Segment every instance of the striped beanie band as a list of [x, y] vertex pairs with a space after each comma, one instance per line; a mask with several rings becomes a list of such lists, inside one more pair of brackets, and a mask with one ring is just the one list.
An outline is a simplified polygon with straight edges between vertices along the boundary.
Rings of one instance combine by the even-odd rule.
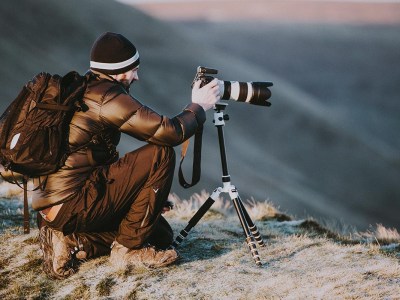
[[120, 34], [110, 32], [106, 32], [96, 39], [92, 47], [90, 57], [90, 69], [98, 71], [106, 74], [113, 75], [120, 74], [130, 70], [139, 65], [140, 61], [138, 52], [133, 44], [126, 38]]

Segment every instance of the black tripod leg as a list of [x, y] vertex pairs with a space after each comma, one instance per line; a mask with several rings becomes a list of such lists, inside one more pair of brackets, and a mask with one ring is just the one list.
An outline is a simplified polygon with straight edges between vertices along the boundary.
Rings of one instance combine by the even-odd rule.
[[244, 232], [246, 236], [246, 241], [250, 251], [254, 259], [257, 266], [262, 266], [262, 265], [256, 246], [256, 244], [248, 226], [244, 213], [242, 209], [241, 201], [238, 197], [231, 200], [233, 202], [239, 218], [241, 224], [243, 228]]
[[266, 246], [263, 240], [257, 227], [252, 220], [247, 211], [242, 201], [238, 195], [239, 202], [250, 230], [254, 238], [261, 247], [265, 247]]
[[[169, 248], [170, 249], [172, 249], [178, 247], [182, 241], [186, 238], [190, 230], [195, 226], [208, 210], [212, 205], [212, 204], [216, 201], [211, 198], [214, 194], [217, 191], [214, 191], [213, 195], [211, 195], [190, 220], [188, 224], [180, 233], [176, 238], [175, 240]], [[217, 198], [219, 196], [219, 192], [218, 194]]]

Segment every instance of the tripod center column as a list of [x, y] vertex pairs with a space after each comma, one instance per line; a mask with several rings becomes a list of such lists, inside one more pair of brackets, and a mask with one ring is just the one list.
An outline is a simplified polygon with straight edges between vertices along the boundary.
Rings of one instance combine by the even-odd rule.
[[222, 175], [223, 173], [222, 180], [224, 182], [230, 182], [230, 176], [228, 170], [227, 162], [225, 145], [224, 138], [224, 134], [223, 127], [225, 124], [225, 120], [228, 120], [229, 118], [226, 114], [225, 116], [223, 111], [227, 105], [228, 104], [221, 103], [217, 103], [214, 109], [215, 110], [214, 114], [214, 118], [213, 122], [217, 128], [218, 132], [219, 143], [221, 159], [222, 169]]

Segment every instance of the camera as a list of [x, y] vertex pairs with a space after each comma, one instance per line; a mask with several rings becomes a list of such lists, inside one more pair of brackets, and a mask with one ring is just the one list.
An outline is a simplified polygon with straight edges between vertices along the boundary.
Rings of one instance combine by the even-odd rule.
[[[273, 82], [247, 82], [229, 81], [225, 81], [219, 80], [218, 83], [220, 90], [220, 94], [221, 100], [232, 100], [262, 106], [269, 106], [272, 104], [267, 101], [271, 96], [271, 92], [269, 87], [273, 86]], [[206, 74], [217, 74], [218, 70], [200, 66], [197, 68], [197, 72], [192, 84], [192, 88], [196, 81], [201, 80], [200, 88], [205, 85], [212, 81], [215, 78]]]

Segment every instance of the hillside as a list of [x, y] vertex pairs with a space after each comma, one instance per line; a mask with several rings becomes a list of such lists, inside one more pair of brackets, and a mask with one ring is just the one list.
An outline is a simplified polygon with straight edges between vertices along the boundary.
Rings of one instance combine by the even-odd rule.
[[[0, 299], [230, 299], [397, 299], [400, 292], [400, 238], [399, 234], [381, 227], [377, 231], [353, 236], [342, 236], [325, 229], [313, 220], [292, 220], [275, 209], [269, 202], [251, 202], [246, 204], [264, 239], [267, 247], [259, 249], [263, 267], [256, 266], [244, 242], [243, 232], [228, 203], [219, 200], [191, 232], [179, 249], [183, 259], [175, 266], [159, 269], [147, 269], [143, 266], [130, 266], [118, 269], [110, 265], [107, 256], [84, 262], [77, 273], [62, 282], [47, 279], [40, 267], [42, 261], [37, 239], [37, 228], [28, 235], [21, 234], [13, 222], [0, 236]], [[169, 197], [176, 202], [176, 208], [165, 215], [177, 233], [184, 228], [188, 220], [208, 195], [204, 193], [183, 201], [174, 194]]]
[[[101, 0], [68, 1], [30, 0], [16, 1], [4, 0], [0, 8], [0, 31], [1, 37], [0, 54], [2, 66], [0, 70], [1, 100], [0, 107], [2, 111], [24, 83], [41, 70], [62, 74], [72, 69], [83, 72], [88, 68], [88, 56], [93, 40], [101, 33], [107, 30], [120, 32], [131, 38], [138, 47], [141, 54], [140, 82], [132, 88], [132, 93], [141, 100], [161, 113], [170, 116], [178, 112], [190, 100], [190, 85], [197, 65], [211, 66], [221, 70], [220, 77], [229, 80], [253, 81], [268, 80], [274, 81], [272, 105], [269, 109], [234, 103], [229, 103], [228, 112], [231, 118], [226, 127], [226, 140], [230, 170], [233, 182], [238, 188], [243, 198], [270, 199], [284, 210], [302, 217], [310, 215], [331, 220], [336, 220], [365, 229], [371, 224], [382, 223], [386, 226], [400, 226], [397, 212], [400, 208], [398, 180], [400, 173], [397, 153], [383, 151], [376, 143], [367, 141], [354, 126], [351, 130], [340, 121], [347, 117], [340, 110], [332, 111], [327, 103], [321, 103], [312, 95], [259, 63], [243, 60], [228, 49], [218, 49], [203, 35], [186, 31], [180, 26], [159, 21], [125, 5], [111, 1]], [[212, 112], [209, 112], [204, 138], [202, 183], [187, 192], [174, 183], [172, 191], [185, 198], [204, 189], [209, 191], [220, 185], [220, 169], [218, 145], [215, 130], [211, 124]], [[141, 144], [127, 137], [121, 144], [121, 154]], [[189, 156], [185, 167], [188, 174], [191, 165]]]

